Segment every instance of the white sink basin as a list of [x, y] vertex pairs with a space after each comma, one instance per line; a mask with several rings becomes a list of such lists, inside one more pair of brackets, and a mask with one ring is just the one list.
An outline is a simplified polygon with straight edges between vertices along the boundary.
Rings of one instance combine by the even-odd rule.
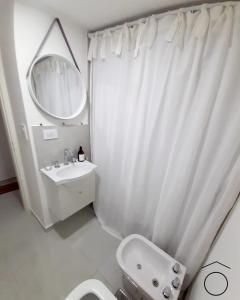
[[91, 173], [97, 166], [88, 161], [83, 161], [85, 162], [78, 162], [72, 163], [68, 165], [60, 164], [60, 168], [55, 168], [54, 166], [41, 169], [41, 172], [47, 176], [49, 178], [57, 185], [63, 184], [80, 178]]
[[[161, 300], [167, 298], [173, 300], [178, 299], [182, 283], [185, 275], [186, 269], [185, 267], [144, 237], [136, 234], [133, 234], [124, 239], [119, 246], [117, 253], [117, 261], [125, 275], [131, 279], [133, 284], [142, 290], [149, 298]], [[178, 287], [174, 289], [172, 281], [178, 277]], [[170, 293], [169, 297], [164, 297], [163, 292], [166, 287]], [[172, 270], [175, 265], [179, 266], [179, 271], [176, 273]]]

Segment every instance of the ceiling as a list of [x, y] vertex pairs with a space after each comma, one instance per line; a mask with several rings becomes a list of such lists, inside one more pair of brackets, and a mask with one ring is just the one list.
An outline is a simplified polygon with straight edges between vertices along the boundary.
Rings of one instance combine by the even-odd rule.
[[181, 7], [193, 4], [199, 4], [204, 0], [39, 0], [20, 0], [20, 2], [28, 4], [34, 7], [42, 9], [56, 16], [60, 16], [65, 17], [80, 25], [90, 31], [106, 27], [106, 26], [113, 25], [147, 15], [154, 12], [158, 12], [169, 9]]

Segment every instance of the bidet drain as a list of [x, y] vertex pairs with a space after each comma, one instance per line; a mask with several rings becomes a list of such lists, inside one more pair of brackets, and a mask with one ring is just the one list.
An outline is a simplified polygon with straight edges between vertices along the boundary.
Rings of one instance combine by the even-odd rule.
[[136, 266], [138, 270], [142, 269], [142, 265], [138, 263]]
[[152, 279], [152, 283], [154, 287], [158, 287], [159, 285], [159, 283], [157, 279]]

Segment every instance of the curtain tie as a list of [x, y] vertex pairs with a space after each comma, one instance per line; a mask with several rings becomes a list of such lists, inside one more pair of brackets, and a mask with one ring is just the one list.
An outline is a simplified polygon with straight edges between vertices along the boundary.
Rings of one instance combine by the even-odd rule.
[[91, 37], [89, 49], [88, 54], [88, 61], [92, 61], [90, 60], [98, 58], [97, 57], [97, 32], [95, 35]]
[[107, 59], [106, 58], [106, 52], [107, 38], [111, 36], [111, 34], [109, 30], [106, 30], [103, 35], [101, 46], [100, 51], [100, 58], [103, 60]]
[[203, 5], [201, 9], [201, 11], [199, 15], [193, 28], [192, 34], [197, 38], [203, 38], [206, 34], [208, 29], [209, 23], [209, 15], [207, 9], [205, 5]]
[[139, 52], [139, 48], [140, 48], [143, 36], [144, 30], [145, 30], [146, 24], [142, 23], [140, 23], [138, 27], [136, 42], [135, 47], [133, 54], [134, 59], [135, 58], [137, 57]]
[[147, 25], [146, 31], [144, 36], [144, 40], [143, 44], [149, 48], [152, 48], [154, 42], [156, 37], [157, 31], [157, 26], [158, 24], [156, 19], [154, 15], [152, 15], [147, 21]]
[[122, 52], [123, 42], [123, 33], [124, 29], [121, 29], [119, 33], [119, 36], [117, 42], [116, 47], [114, 51], [115, 55], [120, 56]]
[[174, 42], [180, 47], [184, 46], [183, 45], [185, 30], [185, 21], [183, 12], [180, 10], [177, 15], [172, 24], [166, 36], [166, 41], [170, 42]]

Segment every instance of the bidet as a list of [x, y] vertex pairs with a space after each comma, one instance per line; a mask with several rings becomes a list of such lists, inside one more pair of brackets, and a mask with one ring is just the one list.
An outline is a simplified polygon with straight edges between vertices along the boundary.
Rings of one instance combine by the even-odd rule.
[[148, 299], [161, 300], [165, 299], [178, 300], [179, 295], [186, 270], [185, 266], [180, 263], [166, 253], [141, 235], [133, 234], [124, 239], [119, 246], [117, 252], [117, 260], [123, 272], [123, 284], [130, 297], [139, 300]]

